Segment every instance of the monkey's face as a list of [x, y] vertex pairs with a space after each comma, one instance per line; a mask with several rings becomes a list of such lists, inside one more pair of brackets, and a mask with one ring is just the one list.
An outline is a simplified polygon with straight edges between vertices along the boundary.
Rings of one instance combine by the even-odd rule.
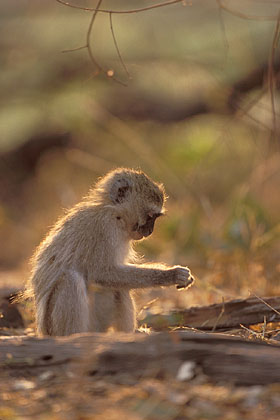
[[147, 237], [152, 234], [154, 227], [155, 222], [158, 217], [162, 215], [162, 213], [153, 213], [151, 212], [146, 215], [145, 222], [141, 224], [142, 223], [137, 223], [133, 225], [132, 230], [132, 239], [137, 240], [139, 240], [143, 238], [143, 237]]
[[127, 234], [129, 239], [139, 240], [152, 234], [154, 227], [155, 221], [162, 213], [164, 207], [164, 203], [166, 198], [163, 186], [154, 182], [142, 172], [128, 169], [119, 169], [111, 173], [97, 186], [96, 191], [106, 196], [106, 191], [108, 191], [107, 199], [109, 199], [109, 204], [115, 206], [118, 213], [117, 219], [122, 221], [122, 228]]

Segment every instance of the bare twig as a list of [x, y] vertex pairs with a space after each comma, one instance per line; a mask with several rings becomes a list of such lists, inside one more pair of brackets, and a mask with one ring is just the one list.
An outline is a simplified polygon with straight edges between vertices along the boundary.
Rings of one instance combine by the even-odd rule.
[[268, 4], [266, 3], [278, 4], [279, 6], [279, 0], [252, 0], [256, 3]]
[[254, 293], [252, 293], [254, 296], [268, 307], [278, 315], [280, 316], [280, 312], [278, 311], [269, 304], [264, 300], [260, 297], [258, 296]]
[[274, 93], [275, 81], [274, 66], [276, 49], [279, 41], [280, 31], [280, 11], [279, 11], [276, 25], [274, 33], [272, 46], [269, 59], [268, 66], [268, 82], [270, 94], [271, 102], [271, 109], [273, 117], [272, 121], [273, 123], [273, 132], [275, 136], [276, 130], [276, 121], [275, 100]]
[[263, 122], [257, 118], [250, 114], [250, 108], [249, 110], [245, 110], [247, 109], [242, 107], [243, 106], [236, 105], [237, 111], [238, 109], [238, 114], [235, 115], [240, 116], [245, 116], [255, 123], [267, 130], [271, 130], [271, 127]]
[[157, 301], [158, 301], [159, 298], [157, 298], [159, 297], [155, 298], [151, 300], [142, 307], [138, 313], [137, 316], [139, 318], [145, 310], [149, 308], [151, 305]]
[[[216, 0], [220, 8], [233, 15], [242, 19], [250, 20], [263, 21], [272, 21], [277, 20], [277, 16], [273, 15], [263, 16], [253, 15], [249, 15], [239, 11], [231, 8], [223, 3], [223, 0]], [[62, 0], [56, 0], [60, 2]]]
[[242, 324], [240, 324], [240, 327], [245, 330], [249, 333], [255, 336], [255, 337], [259, 337], [260, 335], [259, 333], [254, 331], [255, 330], [250, 330], [252, 329], [248, 328]]
[[219, 7], [219, 0], [216, 0], [218, 7], [219, 19], [221, 30], [223, 36], [223, 40], [225, 49], [225, 55], [226, 59], [227, 59], [229, 48], [229, 44], [227, 36], [226, 31], [225, 23], [222, 14], [222, 9], [223, 8]]
[[266, 331], [267, 323], [266, 316], [264, 316], [264, 322], [262, 328], [262, 337], [264, 340]]
[[88, 11], [97, 11], [101, 13], [118, 14], [129, 14], [142, 12], [151, 10], [157, 8], [163, 7], [171, 5], [178, 3], [182, 3], [183, 0], [172, 0], [161, 3], [159, 3], [149, 6], [143, 8], [133, 9], [123, 10], [119, 10], [101, 9], [96, 6], [96, 8], [90, 8], [78, 6], [62, 0], [56, 0], [57, 2], [69, 7], [81, 10]]
[[224, 297], [222, 297], [222, 308], [220, 313], [216, 320], [216, 321], [211, 331], [214, 332], [216, 329], [218, 323], [222, 317], [225, 311], [225, 306]]
[[87, 49], [87, 45], [83, 45], [85, 46], [82, 46], [70, 49], [64, 50], [62, 50], [62, 53], [65, 53], [78, 51], [83, 49]]
[[[113, 70], [108, 70], [108, 71], [100, 65], [100, 64], [96, 59], [93, 53], [90, 40], [92, 33], [93, 26], [98, 12], [99, 12], [99, 8], [101, 7], [102, 0], [99, 0], [97, 4], [95, 9], [89, 9], [93, 11], [93, 12], [88, 28], [86, 36], [86, 44], [83, 46], [77, 47], [72, 49], [68, 49], [61, 52], [71, 52], [78, 51], [83, 49], [87, 49], [89, 57], [94, 66], [97, 68], [97, 73], [100, 72], [107, 76], [107, 77], [124, 86], [126, 86], [126, 84], [118, 79], [114, 77], [114, 73]], [[125, 67], [118, 48], [116, 42], [114, 35], [113, 36], [116, 48], [122, 64]], [[59, 0], [56, 1], [60, 1], [58, 2], [65, 4]], [[112, 33], [114, 34], [113, 30]]]
[[97, 4], [96, 8], [93, 13], [91, 18], [87, 33], [86, 38], [86, 45], [88, 50], [89, 56], [94, 65], [96, 66], [98, 70], [103, 72], [103, 73], [107, 74], [106, 70], [102, 68], [102, 67], [96, 60], [93, 54], [90, 42], [90, 39], [94, 22], [96, 18], [97, 14], [102, 2], [102, 0], [99, 0]]
[[131, 78], [127, 68], [124, 61], [123, 60], [118, 46], [114, 31], [113, 27], [112, 14], [112, 13], [109, 14], [110, 22], [110, 27], [114, 43], [119, 59], [129, 79], [130, 78]]
[[235, 106], [237, 109], [236, 117], [243, 117], [244, 115], [248, 115], [248, 114], [253, 107], [258, 104], [258, 103], [266, 93], [267, 89], [268, 88], [261, 88], [263, 89], [259, 91], [244, 107], [242, 107], [235, 105]]

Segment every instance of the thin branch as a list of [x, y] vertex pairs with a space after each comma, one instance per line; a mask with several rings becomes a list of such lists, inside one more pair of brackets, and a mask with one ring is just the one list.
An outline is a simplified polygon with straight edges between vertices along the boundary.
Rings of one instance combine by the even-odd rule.
[[276, 49], [279, 41], [280, 31], [280, 11], [279, 11], [276, 25], [274, 33], [272, 46], [269, 59], [268, 68], [268, 81], [270, 94], [271, 102], [271, 106], [273, 118], [273, 130], [275, 136], [276, 130], [276, 121], [275, 100], [274, 93], [275, 81], [274, 66]]
[[218, 323], [222, 317], [225, 311], [225, 306], [224, 297], [222, 297], [222, 308], [220, 313], [216, 320], [216, 321], [211, 331], [214, 332], [215, 332], [216, 328]]
[[258, 296], [254, 293], [252, 293], [254, 296], [268, 307], [278, 315], [280, 316], [280, 312], [278, 311], [269, 304], [264, 300], [260, 297]]
[[64, 53], [73, 52], [84, 49], [86, 49], [89, 47], [86, 45], [78, 47], [71, 49], [63, 50], [60, 52]]
[[[87, 49], [89, 57], [91, 61], [97, 69], [97, 73], [100, 72], [107, 76], [107, 77], [124, 86], [126, 86], [126, 84], [114, 77], [114, 72], [111, 70], [107, 70], [101, 66], [94, 56], [91, 45], [91, 38], [93, 26], [98, 12], [100, 7], [103, 0], [99, 0], [97, 4], [95, 9], [92, 9], [93, 13], [89, 24], [86, 36], [86, 45], [75, 48], [62, 51], [63, 52], [72, 52], [84, 49]], [[123, 61], [121, 60], [122, 64], [124, 65]], [[119, 52], [117, 48], [118, 54]]]
[[110, 26], [113, 39], [116, 50], [120, 61], [129, 79], [130, 75], [121, 55], [117, 42], [114, 31], [112, 19], [112, 14], [121, 14], [136, 13], [151, 10], [157, 8], [166, 6], [178, 3], [182, 3], [183, 0], [171, 0], [149, 6], [142, 8], [125, 10], [121, 11], [117, 10], [111, 10], [101, 9], [102, 0], [99, 0], [95, 8], [90, 8], [78, 6], [70, 3], [63, 0], [56, 0], [57, 2], [69, 7], [81, 10], [93, 12], [88, 28], [86, 36], [86, 45], [71, 49], [65, 50], [62, 52], [72, 52], [84, 49], [87, 49], [91, 61], [97, 69], [98, 72], [101, 72], [116, 82], [126, 86], [126, 84], [114, 77], [114, 70], [108, 70], [108, 71], [101, 66], [94, 56], [91, 45], [90, 41], [92, 30], [97, 14], [98, 13], [109, 13], [110, 21]]
[[62, 0], [56, 0], [57, 2], [69, 7], [86, 11], [97, 11], [101, 13], [118, 14], [129, 14], [147, 11], [150, 10], [157, 8], [163, 7], [182, 2], [184, 0], [172, 0], [161, 3], [156, 4], [142, 8], [134, 9], [122, 10], [124, 11], [117, 10], [113, 10], [101, 9], [96, 6], [96, 8], [90, 8], [78, 6], [72, 4], [68, 2], [66, 2]]
[[117, 42], [114, 31], [113, 27], [112, 14], [112, 13], [109, 14], [110, 22], [110, 27], [114, 43], [119, 59], [129, 79], [130, 78], [131, 78], [130, 74], [125, 64], [125, 63], [122, 58]]
[[264, 322], [262, 328], [262, 338], [265, 339], [266, 328], [267, 326], [267, 320], [265, 315], [264, 318]]
[[87, 33], [86, 38], [86, 44], [88, 51], [89, 56], [94, 65], [96, 66], [98, 70], [103, 72], [103, 73], [107, 74], [106, 70], [102, 68], [102, 66], [98, 63], [94, 57], [90, 43], [90, 39], [94, 22], [96, 18], [98, 12], [102, 2], [102, 0], [99, 0], [97, 4], [96, 8], [93, 13], [91, 18]]
[[[222, 14], [222, 10], [224, 10], [220, 7], [218, 7], [219, 18], [220, 26], [223, 37], [223, 39], [225, 50], [225, 54], [226, 60], [228, 55], [229, 49], [229, 44], [227, 36], [226, 31], [225, 23]], [[218, 6], [219, 6], [219, 0], [216, 0]]]
[[265, 95], [267, 91], [267, 87], [261, 90], [261, 91], [257, 93], [255, 97], [247, 103], [244, 107], [237, 104], [235, 104], [236, 113], [236, 117], [241, 118], [245, 116], [261, 126], [267, 130], [271, 130], [271, 127], [258, 119], [252, 115], [250, 113], [251, 110], [255, 105], [260, 107], [262, 106], [259, 102], [264, 95]]
[[[237, 111], [236, 116], [241, 117], [245, 116], [255, 123], [259, 125], [268, 131], [271, 130], [271, 127], [263, 122], [252, 115], [250, 113], [250, 109], [246, 110], [246, 108], [242, 108], [242, 106], [236, 105], [236, 107]], [[258, 103], [257, 105], [259, 105]]]
[[261, 338], [260, 337], [262, 338], [262, 335], [259, 333], [255, 331], [250, 329], [251, 328], [248, 328], [242, 324], [240, 324], [240, 327], [249, 333], [253, 335], [257, 338]]
[[[272, 21], [277, 20], [277, 16], [274, 15], [268, 16], [248, 15], [237, 10], [231, 8], [223, 3], [223, 0], [217, 0], [217, 2], [220, 8], [224, 10], [233, 15], [242, 19], [250, 20], [263, 21]], [[62, 0], [56, 0], [60, 2]]]
[[55, 0], [59, 3], [62, 4], [71, 8], [73, 8], [86, 11], [96, 11], [96, 9], [84, 7], [74, 5], [67, 2], [65, 2], [62, 0]]
[[243, 117], [244, 115], [248, 115], [248, 114], [252, 108], [256, 105], [260, 105], [258, 103], [266, 93], [267, 89], [268, 88], [261, 88], [263, 89], [259, 91], [254, 98], [251, 99], [244, 107], [240, 107], [237, 105], [235, 105], [235, 106], [237, 110], [238, 111], [236, 115], [239, 117]]
[[149, 308], [152, 304], [159, 300], [158, 296], [157, 298], [155, 298], [151, 300], [144, 305], [138, 313], [137, 315], [137, 319], [139, 319], [144, 311]]
[[279, 0], [252, 0], [253, 2], [258, 3], [266, 4], [267, 3], [278, 4], [279, 6]]

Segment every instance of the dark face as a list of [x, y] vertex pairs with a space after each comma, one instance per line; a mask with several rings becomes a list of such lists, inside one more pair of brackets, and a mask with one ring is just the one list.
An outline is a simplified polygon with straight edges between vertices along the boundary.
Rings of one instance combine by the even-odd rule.
[[146, 223], [142, 225], [139, 225], [138, 223], [133, 226], [134, 238], [135, 239], [141, 239], [144, 237], [146, 237], [152, 234], [154, 227], [155, 220], [160, 216], [162, 215], [161, 213], [157, 213], [155, 214], [148, 214], [146, 218]]

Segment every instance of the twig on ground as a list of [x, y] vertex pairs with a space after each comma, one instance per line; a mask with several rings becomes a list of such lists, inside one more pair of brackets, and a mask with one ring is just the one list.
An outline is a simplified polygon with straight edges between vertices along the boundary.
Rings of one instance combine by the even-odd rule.
[[262, 326], [262, 335], [263, 339], [265, 338], [266, 328], [267, 327], [266, 316], [264, 316], [264, 322]]
[[280, 316], [280, 312], [278, 311], [269, 304], [264, 300], [260, 297], [258, 296], [254, 293], [252, 293], [255, 297], [263, 303], [273, 311]]
[[159, 297], [155, 298], [146, 303], [140, 310], [138, 313], [138, 319], [139, 317], [143, 312], [143, 311], [147, 309], [154, 303], [160, 299], [158, 298]]
[[222, 308], [218, 317], [217, 318], [215, 323], [211, 331], [214, 332], [216, 329], [218, 323], [222, 317], [225, 311], [225, 306], [224, 297], [222, 297]]
[[258, 338], [259, 338], [260, 334], [260, 333], [257, 332], [252, 330], [249, 328], [248, 328], [242, 324], [240, 324], [240, 327], [245, 330], [249, 333], [253, 335]]

